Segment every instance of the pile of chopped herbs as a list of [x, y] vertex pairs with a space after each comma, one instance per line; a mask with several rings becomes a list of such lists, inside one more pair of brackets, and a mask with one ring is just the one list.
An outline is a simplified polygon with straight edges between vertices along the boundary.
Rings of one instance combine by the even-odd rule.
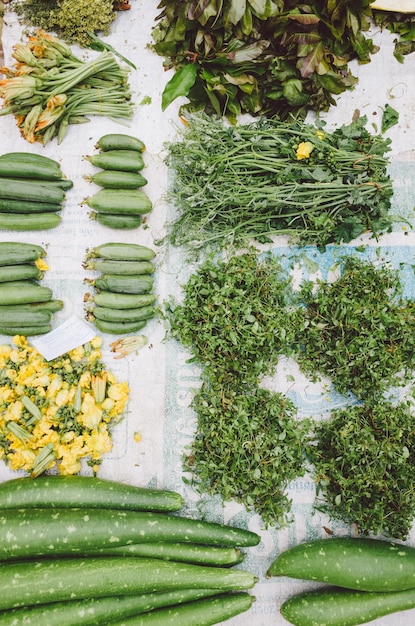
[[171, 171], [171, 183], [167, 198], [176, 210], [176, 216], [168, 226], [168, 236], [171, 244], [196, 249], [234, 244], [244, 245], [250, 238], [265, 243], [274, 235], [287, 235], [292, 242], [323, 247], [330, 243], [347, 243], [368, 230], [375, 237], [392, 229], [392, 218], [389, 214], [393, 192], [386, 153], [390, 150], [390, 140], [366, 130], [367, 117], [360, 117], [328, 133], [323, 122], [308, 124], [298, 120], [289, 122], [267, 119], [231, 126], [201, 113], [189, 116], [178, 133], [178, 139], [168, 144], [166, 161]]
[[284, 353], [293, 340], [289, 283], [275, 257], [268, 255], [260, 258], [256, 252], [249, 250], [243, 254], [233, 255], [225, 261], [205, 260], [184, 287], [184, 298], [181, 304], [167, 303], [166, 316], [170, 323], [170, 334], [190, 350], [194, 358], [202, 367], [200, 390], [195, 392], [192, 405], [198, 415], [195, 439], [184, 459], [184, 468], [192, 472], [192, 483], [201, 492], [219, 494], [223, 501], [233, 498], [259, 514], [267, 524], [285, 524], [291, 506], [286, 494], [287, 484], [303, 473], [306, 424], [297, 419], [295, 407], [285, 396], [259, 389], [260, 378], [274, 370], [280, 355]]
[[[317, 484], [317, 495], [316, 508], [328, 514], [331, 518], [355, 525], [361, 534], [380, 534], [404, 540], [411, 529], [415, 515], [415, 418], [409, 402], [402, 402], [395, 405], [384, 399], [379, 398], [371, 403], [334, 410], [330, 418], [316, 424], [314, 437], [308, 447], [309, 460], [313, 465], [313, 474]], [[324, 496], [319, 503], [318, 496]]]
[[47, 32], [52, 32], [68, 43], [76, 43], [83, 47], [89, 47], [91, 43], [91, 32], [95, 34], [108, 35], [112, 24], [117, 15], [114, 5], [113, 0], [63, 0], [14, 0], [10, 4], [10, 9], [14, 11], [24, 25], [30, 29], [41, 29]]
[[373, 399], [385, 392], [392, 386], [402, 386], [413, 378], [415, 346], [415, 302], [402, 297], [402, 286], [398, 271], [385, 265], [377, 267], [372, 263], [352, 257], [345, 257], [339, 278], [333, 282], [319, 282], [316, 291], [314, 283], [306, 282], [301, 289], [303, 323], [298, 325], [298, 348], [296, 358], [303, 371], [314, 378], [319, 374], [329, 377], [337, 391], [346, 394], [351, 392], [359, 399]]

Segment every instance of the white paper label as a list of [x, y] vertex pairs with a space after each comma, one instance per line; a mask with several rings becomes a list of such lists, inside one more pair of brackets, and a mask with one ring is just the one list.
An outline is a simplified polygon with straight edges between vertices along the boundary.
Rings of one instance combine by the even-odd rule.
[[96, 332], [94, 328], [89, 325], [75, 315], [73, 315], [55, 329], [33, 340], [31, 343], [42, 355], [48, 361], [58, 357], [86, 343], [96, 336]]

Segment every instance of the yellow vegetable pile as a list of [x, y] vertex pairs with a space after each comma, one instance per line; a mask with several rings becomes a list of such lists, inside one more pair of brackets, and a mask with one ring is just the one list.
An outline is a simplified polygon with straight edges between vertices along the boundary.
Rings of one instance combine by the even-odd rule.
[[90, 342], [48, 362], [23, 336], [16, 335], [13, 339], [13, 345], [0, 345], [0, 457], [14, 470], [22, 470], [36, 476], [51, 468], [57, 468], [60, 474], [69, 475], [79, 473], [82, 458], [97, 471], [102, 455], [109, 452], [112, 447], [111, 428], [118, 422], [126, 407], [129, 396], [129, 388], [127, 382], [118, 382], [114, 376], [103, 364], [101, 351], [102, 339], [97, 336]]

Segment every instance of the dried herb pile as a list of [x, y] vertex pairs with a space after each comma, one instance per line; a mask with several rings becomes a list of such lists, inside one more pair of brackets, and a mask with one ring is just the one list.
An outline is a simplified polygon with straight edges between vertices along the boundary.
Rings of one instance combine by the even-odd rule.
[[393, 189], [387, 169], [390, 140], [379, 135], [372, 135], [365, 127], [367, 118], [361, 117], [328, 133], [323, 123], [309, 124], [299, 121], [286, 122], [264, 119], [250, 123], [232, 126], [199, 113], [188, 117], [178, 139], [167, 146], [167, 162], [171, 171], [171, 185], [167, 197], [178, 214], [169, 226], [168, 233], [171, 244], [198, 248], [246, 243], [250, 237], [264, 243], [273, 235], [287, 235], [292, 241], [322, 246], [332, 243], [346, 243], [368, 230], [375, 236], [392, 229], [392, 218], [388, 215]]

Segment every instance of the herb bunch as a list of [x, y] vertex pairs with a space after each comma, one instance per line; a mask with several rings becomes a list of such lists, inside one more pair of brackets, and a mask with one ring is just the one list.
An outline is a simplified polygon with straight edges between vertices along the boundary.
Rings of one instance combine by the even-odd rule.
[[398, 539], [405, 539], [411, 529], [415, 515], [415, 417], [408, 401], [393, 405], [381, 397], [366, 404], [335, 410], [329, 418], [316, 424], [314, 437], [307, 448], [308, 457], [312, 466], [312, 473], [317, 483], [317, 499], [314, 507], [326, 513], [333, 519], [356, 525], [361, 534], [380, 533]]
[[348, 2], [309, 0], [300, 4], [292, 0], [255, 1], [228, 0], [218, 3], [213, 0], [161, 0], [158, 6], [161, 10], [153, 30], [153, 49], [165, 59], [164, 63], [167, 68], [174, 68], [175, 72], [163, 95], [164, 108], [178, 96], [187, 96], [188, 104], [183, 106], [183, 110], [191, 111], [200, 110], [234, 120], [241, 112], [285, 119], [295, 117], [304, 119], [308, 111], [326, 111], [335, 103], [335, 97], [358, 82], [350, 70], [349, 63], [354, 59], [366, 64], [377, 50], [371, 39], [365, 35], [371, 24], [370, 0], [355, 0]]
[[302, 473], [306, 425], [296, 419], [295, 407], [282, 395], [269, 392], [258, 387], [261, 377], [272, 372], [279, 358], [293, 339], [289, 282], [284, 276], [276, 258], [268, 254], [260, 259], [255, 251], [249, 250], [224, 261], [206, 260], [190, 278], [184, 288], [184, 298], [182, 304], [166, 303], [166, 315], [170, 323], [170, 334], [191, 351], [194, 360], [202, 365], [201, 389], [195, 393], [192, 404], [197, 416], [196, 438], [184, 458], [184, 467], [192, 473], [192, 482], [199, 491], [219, 494], [224, 501], [232, 497], [250, 509], [255, 509], [266, 523], [284, 524], [288, 518], [290, 503], [285, 492], [288, 483]]
[[335, 388], [341, 393], [351, 392], [360, 399], [374, 399], [394, 385], [402, 385], [411, 380], [414, 367], [413, 356], [415, 352], [415, 302], [402, 298], [402, 287], [398, 272], [386, 266], [378, 266], [349, 256], [344, 260], [340, 277], [333, 282], [319, 282], [316, 292], [311, 281], [304, 284], [301, 291], [303, 323], [298, 326], [297, 354], [296, 358], [304, 372], [314, 377], [319, 374], [329, 376]]
[[168, 144], [166, 161], [172, 172], [172, 183], [167, 195], [178, 214], [169, 226], [168, 236], [172, 245], [183, 245], [193, 249], [246, 243], [250, 238], [269, 242], [272, 235], [286, 235], [295, 242], [323, 247], [329, 243], [346, 243], [368, 230], [375, 236], [392, 229], [392, 219], [388, 216], [393, 190], [387, 169], [390, 140], [369, 133], [365, 127], [367, 120], [362, 117], [331, 132], [324, 130], [324, 124], [307, 124], [301, 121], [283, 122], [276, 120], [264, 120], [229, 127], [222, 120], [213, 122], [206, 114], [195, 114], [188, 117], [178, 139]]

